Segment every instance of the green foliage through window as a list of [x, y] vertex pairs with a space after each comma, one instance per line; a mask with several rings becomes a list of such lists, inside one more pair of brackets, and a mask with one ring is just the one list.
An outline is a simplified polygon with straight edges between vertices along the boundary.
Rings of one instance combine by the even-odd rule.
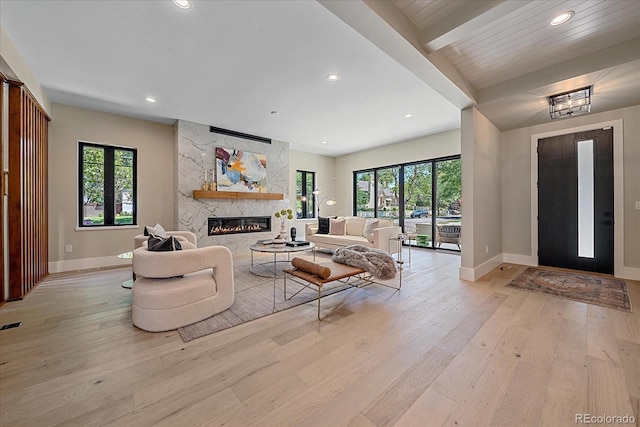
[[80, 157], [79, 168], [80, 197], [79, 204], [79, 226], [86, 227], [117, 225], [131, 225], [136, 223], [136, 149], [131, 149], [83, 142], [79, 142]]
[[314, 210], [315, 212], [315, 205], [316, 201], [313, 194], [315, 187], [315, 172], [296, 170], [296, 218], [311, 218], [315, 217]]
[[[390, 167], [384, 167], [371, 170], [354, 172], [354, 201], [355, 205], [354, 214], [363, 217], [382, 217], [394, 219], [405, 218], [423, 218], [435, 216], [440, 217], [460, 216], [461, 202], [461, 159], [458, 157], [430, 160]], [[434, 195], [434, 187], [438, 191]]]

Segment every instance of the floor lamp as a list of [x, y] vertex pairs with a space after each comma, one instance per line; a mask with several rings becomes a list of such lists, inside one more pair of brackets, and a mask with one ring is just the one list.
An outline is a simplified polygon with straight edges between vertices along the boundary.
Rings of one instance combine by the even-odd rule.
[[336, 201], [332, 198], [328, 196], [324, 196], [321, 200], [320, 198], [321, 190], [320, 190], [316, 188], [312, 193], [314, 195], [316, 208], [317, 210], [317, 218], [321, 217], [320, 216], [320, 206], [326, 199], [326, 204], [330, 206], [336, 205]]

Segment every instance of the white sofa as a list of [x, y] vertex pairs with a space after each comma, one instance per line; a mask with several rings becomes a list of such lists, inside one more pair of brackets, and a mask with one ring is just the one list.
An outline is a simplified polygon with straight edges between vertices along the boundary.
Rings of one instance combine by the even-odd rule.
[[397, 253], [397, 244], [390, 244], [389, 239], [402, 233], [401, 227], [393, 224], [393, 220], [383, 219], [378, 219], [379, 223], [377, 228], [374, 227], [371, 241], [365, 237], [363, 233], [367, 218], [353, 217], [348, 217], [339, 217], [335, 219], [345, 219], [345, 234], [318, 234], [318, 223], [309, 223], [305, 224], [305, 240], [314, 243], [317, 247], [334, 250], [343, 247], [355, 244], [359, 244], [369, 247], [381, 249], [390, 253]]

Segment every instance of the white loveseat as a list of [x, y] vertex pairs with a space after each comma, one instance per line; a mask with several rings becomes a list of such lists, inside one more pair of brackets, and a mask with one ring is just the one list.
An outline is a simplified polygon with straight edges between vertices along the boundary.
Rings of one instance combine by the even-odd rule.
[[318, 223], [307, 223], [305, 226], [305, 240], [314, 243], [317, 247], [335, 250], [341, 247], [357, 244], [380, 249], [392, 253], [397, 253], [397, 244], [390, 244], [389, 239], [402, 233], [401, 227], [393, 224], [393, 220], [381, 219], [377, 219], [378, 223], [377, 227], [373, 229], [370, 238], [365, 237], [364, 230], [367, 219], [359, 217], [337, 217], [338, 220], [345, 219], [345, 234], [318, 234]]

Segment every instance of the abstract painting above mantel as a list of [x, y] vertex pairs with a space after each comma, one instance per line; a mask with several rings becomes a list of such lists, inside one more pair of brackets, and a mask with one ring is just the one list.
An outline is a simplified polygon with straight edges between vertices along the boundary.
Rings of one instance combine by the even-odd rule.
[[227, 149], [220, 147], [216, 147], [216, 179], [218, 191], [251, 192], [267, 192], [266, 177], [266, 155], [247, 152], [240, 150]]

